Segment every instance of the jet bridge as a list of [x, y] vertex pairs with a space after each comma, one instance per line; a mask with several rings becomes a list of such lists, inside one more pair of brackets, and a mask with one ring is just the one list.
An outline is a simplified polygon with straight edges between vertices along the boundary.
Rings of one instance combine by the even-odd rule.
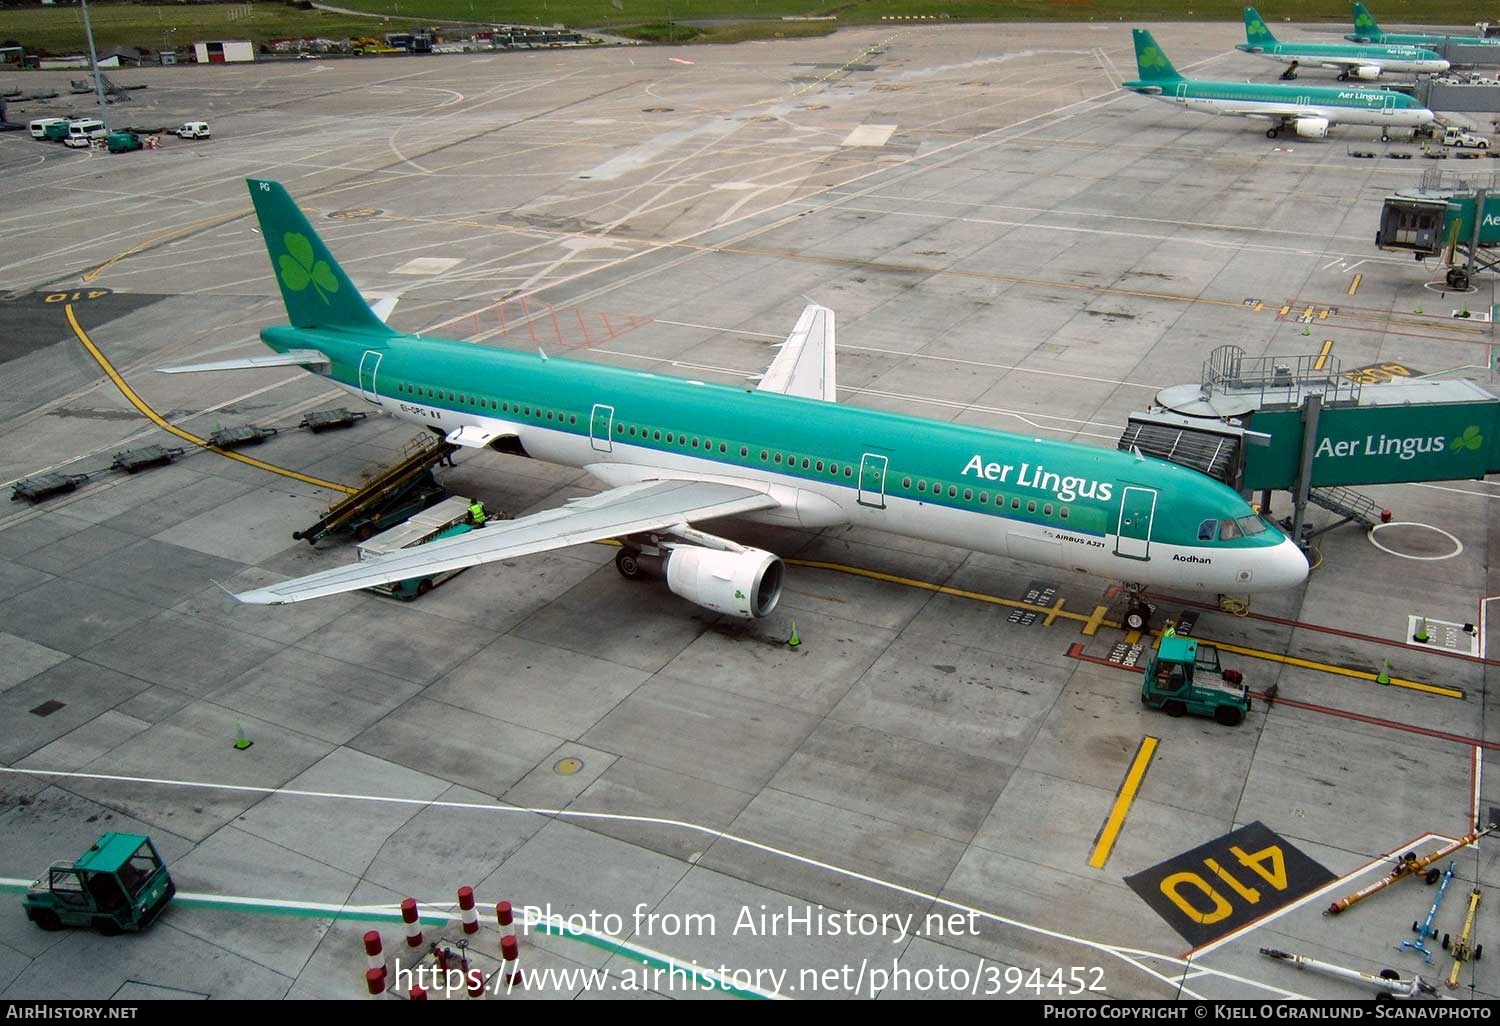
[[1200, 383], [1168, 387], [1157, 395], [1158, 408], [1133, 416], [1119, 445], [1201, 470], [1245, 493], [1262, 491], [1266, 507], [1271, 490], [1288, 490], [1294, 495], [1293, 536], [1299, 538], [1307, 503], [1319, 504], [1345, 518], [1372, 524], [1383, 518], [1378, 505], [1349, 486], [1478, 478], [1500, 471], [1500, 399], [1471, 381], [1402, 380], [1365, 386], [1331, 357], [1250, 357], [1236, 345], [1216, 348], [1204, 363]]
[[1448, 268], [1445, 280], [1451, 289], [1467, 290], [1476, 271], [1500, 268], [1500, 256], [1492, 255], [1500, 241], [1500, 183], [1494, 173], [1470, 176], [1446, 175], [1436, 168], [1425, 171], [1419, 188], [1401, 191], [1385, 200], [1374, 242], [1382, 250], [1411, 253], [1418, 262], [1436, 256]]

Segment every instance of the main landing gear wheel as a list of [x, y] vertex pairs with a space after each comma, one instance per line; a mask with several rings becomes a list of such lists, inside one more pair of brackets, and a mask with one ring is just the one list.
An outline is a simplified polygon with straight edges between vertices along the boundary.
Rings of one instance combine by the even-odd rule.
[[1278, 138], [1280, 129], [1277, 127], [1273, 127], [1268, 129], [1265, 134], [1268, 139], [1274, 139]]
[[1384, 143], [1389, 143], [1390, 139], [1389, 135], [1387, 131], [1383, 129], [1381, 135], [1381, 141]]
[[646, 571], [640, 561], [640, 551], [629, 547], [622, 547], [615, 557], [615, 564], [618, 572], [627, 580], [638, 581], [646, 578]]
[[1448, 270], [1445, 277], [1445, 281], [1450, 288], [1459, 289], [1467, 289], [1470, 285], [1470, 279], [1468, 273], [1462, 268], [1453, 267]]

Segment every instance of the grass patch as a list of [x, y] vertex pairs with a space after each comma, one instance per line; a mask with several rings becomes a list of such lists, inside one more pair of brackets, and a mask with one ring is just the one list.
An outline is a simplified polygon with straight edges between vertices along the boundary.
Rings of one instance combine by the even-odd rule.
[[[883, 18], [904, 15], [932, 15], [951, 20], [1000, 21], [1105, 21], [1129, 24], [1159, 20], [1226, 20], [1226, 42], [1237, 41], [1243, 8], [1239, 0], [983, 0], [385, 0], [342, 0], [341, 5], [383, 16], [363, 17], [297, 8], [270, 0], [233, 4], [142, 4], [94, 0], [89, 11], [97, 45], [104, 51], [116, 46], [184, 50], [197, 40], [248, 39], [258, 44], [284, 37], [356, 38], [446, 22], [485, 22], [602, 29], [650, 42], [736, 42], [741, 40], [825, 35], [841, 25], [880, 23]], [[13, 39], [33, 52], [67, 54], [86, 52], [81, 13], [77, 5], [40, 8], [5, 8], [0, 19], [0, 42]], [[1473, 23], [1489, 16], [1489, 4], [1465, 0], [1448, 3], [1437, 0], [1375, 0], [1374, 15], [1384, 23], [1449, 25], [1456, 34], [1474, 34]], [[1349, 5], [1342, 0], [1309, 0], [1297, 8], [1260, 6], [1273, 28], [1297, 39], [1296, 23], [1325, 22], [1342, 25], [1350, 21]], [[837, 15], [837, 22], [779, 22], [783, 16]]]
[[[366, 17], [313, 10], [302, 11], [283, 3], [155, 5], [101, 3], [96, 0], [88, 8], [96, 46], [102, 52], [121, 45], [157, 51], [165, 48], [187, 50], [193, 42], [220, 39], [248, 39], [258, 45], [276, 38], [299, 37], [355, 38], [402, 30], [426, 22], [403, 18]], [[30, 52], [62, 55], [88, 52], [80, 7], [6, 9], [0, 13], [0, 41], [14, 39]]]
[[611, 28], [610, 33], [649, 43], [676, 44], [689, 43], [734, 43], [743, 41], [782, 38], [804, 38], [828, 35], [836, 30], [838, 23], [831, 21], [796, 21], [762, 20], [754, 21], [700, 24], [692, 25], [679, 22], [628, 26]]

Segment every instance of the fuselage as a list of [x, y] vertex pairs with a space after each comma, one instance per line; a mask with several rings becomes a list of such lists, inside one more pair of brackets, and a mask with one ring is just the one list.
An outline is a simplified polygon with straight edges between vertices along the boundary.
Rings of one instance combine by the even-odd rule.
[[756, 518], [795, 527], [860, 526], [1152, 587], [1237, 594], [1291, 587], [1304, 580], [1308, 565], [1299, 550], [1232, 489], [1191, 469], [1129, 453], [601, 365], [410, 336], [382, 338], [356, 332], [275, 327], [261, 333], [274, 350], [316, 348], [331, 357], [327, 376], [352, 393], [401, 418], [447, 434], [466, 426], [509, 435], [525, 456], [585, 469], [610, 487], [668, 476], [748, 484], [777, 498], [778, 507]]
[[1425, 47], [1435, 47], [1447, 44], [1458, 46], [1500, 46], [1500, 38], [1484, 37], [1448, 36], [1425, 34], [1379, 33], [1368, 35], [1355, 33], [1347, 35], [1343, 38], [1363, 44], [1402, 45]]
[[1134, 81], [1124, 83], [1125, 88], [1202, 113], [1256, 116], [1314, 117], [1327, 119], [1331, 123], [1361, 124], [1395, 127], [1415, 127], [1433, 122], [1434, 114], [1411, 97], [1392, 91], [1317, 86], [1307, 87], [1181, 79], [1157, 82]]
[[1324, 61], [1346, 63], [1352, 60], [1387, 71], [1402, 73], [1439, 73], [1449, 69], [1450, 64], [1435, 53], [1412, 46], [1388, 46], [1382, 45], [1356, 46], [1337, 44], [1299, 43], [1277, 42], [1263, 45], [1237, 44], [1236, 49], [1289, 64], [1294, 62], [1317, 64]]

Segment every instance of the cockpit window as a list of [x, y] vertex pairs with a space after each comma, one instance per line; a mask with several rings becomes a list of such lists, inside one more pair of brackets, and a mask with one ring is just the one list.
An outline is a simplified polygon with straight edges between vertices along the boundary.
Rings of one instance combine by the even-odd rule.
[[1249, 515], [1237, 519], [1235, 522], [1243, 534], [1248, 537], [1267, 531], [1267, 526], [1261, 517], [1257, 515]]
[[1217, 537], [1218, 521], [1213, 519], [1209, 519], [1200, 523], [1197, 536], [1199, 541], [1212, 541]]
[[1236, 520], [1228, 519], [1220, 521], [1220, 528], [1219, 537], [1221, 541], [1227, 541], [1236, 539], [1240, 537], [1242, 533]]

